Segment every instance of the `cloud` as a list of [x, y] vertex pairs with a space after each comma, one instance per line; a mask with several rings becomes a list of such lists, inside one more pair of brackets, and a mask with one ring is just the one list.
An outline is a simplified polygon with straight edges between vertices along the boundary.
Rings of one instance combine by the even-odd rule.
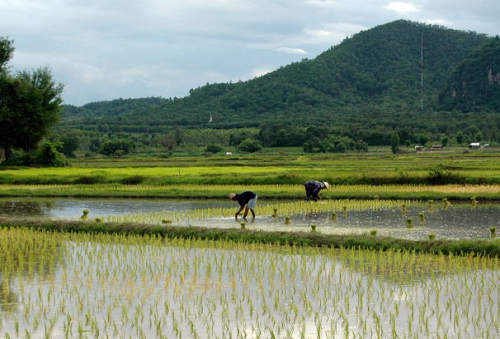
[[14, 40], [15, 54], [9, 65], [15, 71], [49, 65], [56, 81], [65, 84], [64, 98], [66, 102], [77, 105], [120, 97], [142, 97], [146, 96], [181, 97], [187, 95], [190, 89], [209, 83], [252, 79], [306, 57], [312, 58], [358, 32], [405, 17], [410, 20], [440, 25], [456, 29], [469, 30], [496, 35], [500, 30], [497, 12], [491, 8], [491, 0], [478, 0], [474, 2], [459, 0], [414, 1], [368, 0], [356, 5], [350, 0], [146, 0], [138, 2], [134, 0], [1, 0], [0, 5], [0, 35]]
[[275, 70], [274, 69], [266, 68], [256, 68], [251, 71], [250, 76], [242, 78], [245, 79], [251, 79], [262, 76], [271, 72]]
[[390, 2], [385, 8], [398, 13], [403, 14], [418, 12], [421, 11], [414, 4], [406, 2]]
[[332, 0], [307, 0], [306, 3], [314, 6], [326, 8], [333, 8], [337, 6], [338, 5], [338, 1]]
[[307, 55], [308, 53], [304, 50], [300, 48], [282, 47], [276, 49], [277, 51], [285, 53], [301, 55]]

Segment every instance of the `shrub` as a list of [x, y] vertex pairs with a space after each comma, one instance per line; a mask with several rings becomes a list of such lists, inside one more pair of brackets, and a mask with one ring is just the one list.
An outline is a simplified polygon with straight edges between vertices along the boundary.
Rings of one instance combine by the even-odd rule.
[[465, 183], [465, 178], [458, 174], [453, 172], [445, 166], [440, 164], [435, 166], [429, 170], [427, 180], [428, 183], [433, 185], [452, 184]]
[[209, 144], [204, 151], [206, 153], [211, 153], [215, 154], [223, 150], [223, 147], [221, 145], [215, 144]]
[[132, 142], [128, 140], [117, 139], [115, 140], [106, 140], [102, 145], [99, 150], [100, 153], [105, 155], [112, 156], [119, 156], [130, 153], [134, 150], [135, 146]]
[[262, 148], [262, 146], [258, 140], [248, 138], [244, 140], [243, 140], [238, 147], [238, 150], [242, 152], [252, 153], [260, 151]]
[[91, 184], [104, 183], [106, 180], [104, 176], [102, 175], [93, 175], [89, 176], [82, 176], [77, 178], [72, 182], [75, 184]]
[[140, 175], [135, 175], [127, 177], [126, 177], [121, 180], [121, 183], [127, 185], [134, 185], [141, 184], [145, 179], [145, 177]]
[[69, 162], [64, 155], [57, 151], [57, 144], [48, 141], [44, 143], [32, 153], [18, 152], [14, 153], [10, 160], [3, 163], [2, 164], [6, 166], [23, 166], [38, 165], [52, 167], [64, 167], [69, 166]]

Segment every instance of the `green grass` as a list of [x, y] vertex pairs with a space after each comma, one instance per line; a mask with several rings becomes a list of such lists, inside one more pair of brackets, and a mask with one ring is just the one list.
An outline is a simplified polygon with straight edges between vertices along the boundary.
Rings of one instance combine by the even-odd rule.
[[325, 180], [335, 184], [424, 184], [430, 182], [429, 173], [439, 167], [445, 176], [441, 178], [443, 184], [447, 180], [462, 183], [500, 183], [500, 153], [473, 153], [469, 154], [451, 153], [393, 155], [389, 153], [375, 154], [355, 154], [285, 155], [266, 153], [257, 155], [198, 157], [150, 158], [112, 158], [80, 159], [73, 161], [70, 168], [14, 168], [1, 170], [0, 183], [5, 184], [63, 184], [86, 183], [122, 183], [133, 178], [145, 184], [169, 184], [186, 183], [209, 184], [299, 184], [312, 179]]
[[[227, 199], [229, 193], [247, 190], [253, 190], [263, 199], [269, 198], [276, 199], [305, 199], [305, 193], [303, 185], [214, 185], [192, 184], [162, 185], [141, 185], [105, 184], [81, 185], [0, 185], [0, 196], [7, 197], [128, 197], [155, 198], [192, 198]], [[469, 201], [474, 196], [479, 200], [500, 200], [500, 185], [427, 185], [423, 186], [415, 185], [336, 185], [320, 193], [324, 199], [383, 199], [440, 200], [445, 198], [449, 200], [460, 200]]]
[[[302, 184], [308, 180], [326, 180], [335, 187], [323, 193], [326, 198], [371, 198], [377, 194], [380, 198], [401, 199], [469, 199], [473, 194], [480, 199], [498, 200], [500, 196], [496, 186], [500, 184], [500, 153], [493, 152], [449, 153], [408, 153], [395, 156], [388, 152], [307, 155], [290, 153], [284, 154], [269, 148], [266, 153], [230, 156], [154, 158], [142, 157], [79, 159], [72, 161], [72, 166], [65, 168], [3, 168], [0, 172], [0, 196], [11, 196], [140, 197], [158, 197], [173, 198], [196, 197], [216, 198], [225, 197], [229, 191], [252, 189], [258, 191], [262, 197], [285, 198], [303, 198], [304, 194]], [[432, 188], [450, 184], [467, 185], [465, 189], [444, 191]], [[476, 192], [474, 187], [487, 188]], [[406, 187], [418, 187], [411, 191]]]
[[0, 217], [0, 227], [21, 228], [26, 228], [43, 231], [78, 233], [93, 233], [158, 236], [169, 238], [212, 240], [219, 240], [246, 243], [256, 243], [284, 245], [355, 249], [406, 251], [417, 253], [443, 254], [450, 255], [482, 256], [499, 258], [500, 254], [500, 240], [421, 240], [417, 241], [375, 236], [369, 234], [363, 235], [328, 235], [315, 232], [271, 232], [242, 229], [222, 229], [198, 227], [153, 226], [127, 223], [111, 223], [76, 221], [50, 220], [25, 220], [4, 218]]

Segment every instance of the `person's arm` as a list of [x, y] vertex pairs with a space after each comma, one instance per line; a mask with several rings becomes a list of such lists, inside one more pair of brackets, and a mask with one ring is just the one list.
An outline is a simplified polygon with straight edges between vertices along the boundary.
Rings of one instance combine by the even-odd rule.
[[320, 185], [315, 185], [313, 190], [312, 192], [312, 196], [317, 197], [319, 197], [319, 194], [322, 188], [322, 186]]
[[240, 206], [239, 210], [235, 213], [235, 218], [237, 219], [238, 216], [244, 208], [246, 206]]

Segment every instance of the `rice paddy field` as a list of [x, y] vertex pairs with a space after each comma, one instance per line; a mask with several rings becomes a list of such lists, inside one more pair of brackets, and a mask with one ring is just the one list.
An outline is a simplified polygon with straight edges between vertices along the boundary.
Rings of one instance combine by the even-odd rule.
[[500, 270], [498, 259], [436, 255], [418, 255], [414, 253], [312, 248], [115, 235], [54, 233], [37, 232], [27, 229], [4, 229], [0, 230], [0, 337], [5, 338], [424, 338], [497, 338], [500, 334], [499, 280]]
[[72, 161], [70, 168], [5, 168], [0, 171], [0, 184], [123, 184], [170, 185], [177, 184], [244, 185], [301, 184], [308, 180], [324, 180], [334, 184], [422, 184], [428, 183], [495, 184], [500, 184], [500, 152], [491, 150], [465, 153], [460, 152], [440, 153], [407, 153], [396, 156], [390, 153], [360, 154], [356, 153], [309, 155], [302, 154], [290, 155], [273, 155], [263, 154], [230, 156], [153, 158], [81, 158]]
[[[0, 226], [0, 338], [370, 338], [500, 338], [500, 261], [496, 258], [477, 255], [426, 254], [405, 250], [376, 250], [315, 247], [102, 233], [51, 232], [23, 227]], [[337, 159], [275, 157], [258, 160], [254, 158], [174, 160], [165, 167], [165, 161], [148, 161], [149, 168], [119, 160], [112, 166], [107, 163], [78, 161], [73, 169], [11, 169], [0, 172], [0, 214], [19, 213], [8, 217], [39, 219], [47, 218], [74, 220], [93, 226], [102, 223], [135, 223], [153, 226], [226, 228], [382, 236], [410, 239], [478, 239], [496, 246], [500, 193], [498, 163], [495, 155], [472, 154], [455, 159], [441, 155], [423, 155], [424, 160], [413, 157], [356, 159], [342, 156]], [[147, 204], [126, 205], [117, 214], [78, 205], [77, 214], [51, 215], [58, 202], [41, 197], [57, 197], [61, 199], [94, 199], [92, 206], [107, 205], [97, 197], [118, 197], [127, 201], [147, 198], [156, 205], [146, 208]], [[383, 184], [387, 180], [428, 177], [427, 166], [449, 160], [447, 167], [476, 183], [444, 185], [403, 184]], [[255, 220], [234, 219], [236, 204], [227, 200], [227, 194], [251, 189], [259, 194]], [[302, 181], [306, 178], [331, 180], [334, 184], [332, 189], [321, 193], [324, 199], [317, 203], [305, 202]], [[173, 207], [172, 198], [181, 198], [189, 202], [191, 208]], [[377, 185], [359, 184], [358, 178], [380, 179]], [[194, 198], [203, 198], [203, 204], [195, 207]]]

